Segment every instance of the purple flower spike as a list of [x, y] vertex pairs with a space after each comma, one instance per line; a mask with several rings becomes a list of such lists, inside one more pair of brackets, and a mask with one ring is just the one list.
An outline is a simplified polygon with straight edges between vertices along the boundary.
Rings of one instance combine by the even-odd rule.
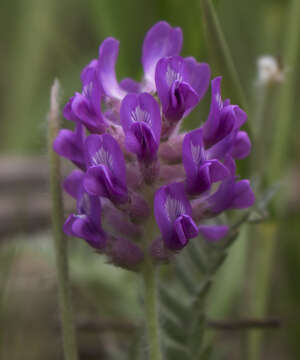
[[61, 156], [66, 158], [73, 162], [75, 165], [84, 170], [85, 169], [84, 150], [83, 146], [84, 140], [84, 130], [82, 124], [78, 123], [76, 125], [75, 132], [67, 129], [61, 129], [53, 143], [53, 150]]
[[206, 239], [210, 241], [215, 241], [221, 239], [227, 235], [229, 230], [229, 227], [225, 225], [200, 225], [199, 227], [199, 231], [202, 236]]
[[179, 121], [182, 117], [187, 115], [197, 104], [204, 95], [209, 85], [210, 73], [210, 69], [208, 65], [204, 63], [197, 63], [194, 58], [190, 58], [184, 59], [178, 56], [174, 56], [172, 57], [164, 58], [159, 61], [156, 68], [155, 78], [158, 95], [161, 101], [164, 115], [169, 120], [173, 122]]
[[143, 93], [141, 94], [129, 94], [123, 99], [120, 111], [120, 118], [126, 137], [126, 146], [129, 151], [134, 153], [138, 156], [139, 160], [149, 163], [155, 159], [160, 140], [161, 128], [161, 121], [159, 105], [153, 97], [147, 93]]
[[236, 105], [230, 105], [229, 99], [223, 102], [221, 95], [221, 77], [217, 77], [211, 81], [211, 103], [210, 112], [207, 120], [203, 126], [203, 136], [205, 147], [209, 147], [215, 144], [221, 140], [228, 135], [231, 131], [239, 129], [243, 125], [247, 119], [246, 113]]
[[179, 250], [188, 244], [189, 239], [196, 237], [198, 234], [198, 228], [191, 217], [192, 211], [191, 206], [184, 192], [184, 186], [180, 183], [173, 183], [162, 187], [155, 193], [154, 206], [154, 212], [156, 220], [162, 234], [166, 247], [172, 250]]
[[[116, 75], [116, 64], [119, 52], [119, 41], [111, 37], [105, 39], [100, 46], [98, 58], [90, 61], [81, 72], [82, 91], [70, 98], [63, 111], [65, 118], [76, 123], [75, 131], [62, 129], [52, 145], [56, 152], [72, 161], [77, 167], [63, 182], [64, 191], [77, 200], [77, 213], [69, 216], [64, 227], [66, 234], [83, 238], [95, 248], [102, 250], [112, 264], [132, 270], [139, 270], [138, 265], [144, 261], [145, 252], [157, 263], [168, 262], [175, 253], [186, 246], [189, 240], [200, 234], [209, 241], [216, 241], [226, 236], [229, 228], [225, 225], [206, 224], [204, 220], [213, 218], [225, 210], [246, 208], [252, 205], [255, 199], [248, 180], [240, 180], [236, 172], [235, 160], [245, 158], [251, 152], [251, 142], [246, 132], [240, 129], [247, 119], [247, 115], [239, 106], [231, 104], [229, 99], [223, 101], [221, 95], [221, 76], [211, 80], [211, 102], [209, 115], [204, 125], [189, 132], [181, 132], [181, 122], [194, 108], [205, 95], [210, 83], [211, 71], [207, 63], [199, 63], [192, 57], [181, 58], [182, 32], [180, 28], [171, 26], [163, 20], [154, 25], [145, 36], [142, 51], [142, 63], [144, 74], [141, 83], [127, 77], [119, 82]], [[153, 210], [159, 233], [147, 232], [153, 225]], [[149, 248], [143, 249], [137, 241], [143, 237]], [[85, 139], [85, 130], [92, 134]]]
[[119, 41], [113, 38], [109, 37], [103, 41], [99, 49], [98, 72], [99, 80], [103, 88], [104, 92], [108, 97], [119, 100], [122, 100], [126, 93], [120, 86], [117, 81], [115, 71], [115, 67], [118, 55], [119, 49]]
[[142, 60], [146, 82], [150, 90], [151, 91], [155, 90], [155, 71], [156, 65], [161, 58], [175, 55], [179, 55], [182, 47], [182, 32], [179, 27], [173, 28], [165, 21], [161, 21], [156, 24], [148, 31], [146, 35], [143, 43], [142, 56]]
[[210, 158], [210, 153], [204, 149], [203, 141], [202, 137], [203, 133], [202, 129], [197, 129], [186, 134], [183, 142], [182, 151], [183, 163], [186, 173], [186, 190], [191, 195], [198, 195], [205, 191], [209, 190], [212, 184], [222, 180], [229, 176], [229, 172], [225, 166], [221, 162], [214, 158]]
[[78, 190], [77, 203], [77, 214], [71, 214], [67, 219], [64, 225], [64, 231], [67, 235], [81, 238], [85, 240], [93, 247], [97, 249], [103, 249], [106, 244], [106, 235], [101, 226], [101, 206], [100, 199], [97, 197], [88, 195], [83, 189], [82, 185]]
[[85, 151], [88, 170], [84, 179], [84, 187], [89, 194], [105, 197], [116, 203], [125, 203], [128, 199], [128, 192], [126, 184], [126, 170], [124, 156], [116, 140], [110, 134], [105, 134], [101, 135], [90, 135], [85, 142]]

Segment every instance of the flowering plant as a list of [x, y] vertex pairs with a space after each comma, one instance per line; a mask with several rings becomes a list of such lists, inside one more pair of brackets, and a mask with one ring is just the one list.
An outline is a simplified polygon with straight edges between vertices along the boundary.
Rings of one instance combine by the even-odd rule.
[[[200, 235], [209, 242], [219, 240], [227, 235], [229, 228], [227, 224], [212, 224], [212, 219], [227, 210], [249, 208], [254, 202], [254, 196], [249, 180], [240, 180], [236, 173], [235, 160], [247, 157], [252, 149], [249, 137], [241, 128], [247, 119], [246, 113], [237, 105], [232, 105], [229, 99], [221, 99], [221, 77], [212, 79], [209, 64], [197, 62], [194, 57], [181, 57], [182, 33], [180, 28], [174, 28], [165, 22], [158, 22], [147, 32], [142, 49], [142, 62], [144, 73], [141, 83], [129, 78], [117, 81], [115, 69], [120, 42], [113, 38], [106, 38], [100, 46], [98, 59], [93, 59], [81, 72], [82, 91], [75, 93], [64, 107], [63, 116], [75, 124], [75, 130], [61, 129], [53, 144], [55, 152], [75, 163], [77, 168], [68, 175], [63, 184], [65, 191], [77, 200], [77, 211], [69, 216], [64, 225], [64, 232], [68, 235], [81, 238], [100, 253], [105, 254], [111, 263], [124, 268], [143, 272], [146, 286], [146, 301], [148, 305], [148, 317], [156, 316], [153, 312], [154, 300], [151, 291], [153, 281], [151, 275], [156, 264], [168, 262], [194, 238]], [[205, 95], [211, 83], [211, 102], [208, 118], [199, 128], [186, 132], [181, 132], [181, 124]], [[159, 335], [151, 321], [148, 330], [154, 344]], [[153, 354], [152, 359], [160, 358]]]
[[[207, 225], [205, 220], [212, 218], [229, 209], [247, 208], [253, 204], [254, 196], [248, 180], [239, 180], [236, 174], [235, 159], [242, 159], [249, 154], [251, 146], [248, 134], [240, 129], [247, 119], [247, 115], [239, 106], [230, 104], [230, 100], [221, 100], [221, 77], [211, 80], [211, 103], [209, 116], [202, 126], [189, 132], [179, 132], [182, 122], [204, 96], [209, 86], [211, 74], [209, 64], [199, 63], [192, 57], [183, 58], [179, 55], [182, 44], [182, 33], [180, 28], [172, 28], [167, 22], [159, 22], [148, 31], [143, 43], [142, 58], [144, 76], [140, 84], [128, 78], [118, 83], [115, 73], [119, 44], [113, 37], [105, 39], [99, 49], [99, 58], [91, 61], [81, 72], [82, 92], [76, 92], [64, 108], [64, 118], [75, 122], [75, 131], [62, 129], [54, 142], [54, 151], [73, 162], [78, 167], [64, 181], [64, 190], [77, 200], [77, 213], [69, 216], [63, 228], [66, 234], [82, 238], [99, 251], [106, 254], [114, 264], [128, 268], [135, 268], [144, 261], [145, 256], [151, 256], [154, 261], [165, 261], [188, 244], [189, 240], [200, 234], [208, 240], [218, 240], [228, 233], [227, 225]], [[85, 129], [90, 133], [87, 137]]]

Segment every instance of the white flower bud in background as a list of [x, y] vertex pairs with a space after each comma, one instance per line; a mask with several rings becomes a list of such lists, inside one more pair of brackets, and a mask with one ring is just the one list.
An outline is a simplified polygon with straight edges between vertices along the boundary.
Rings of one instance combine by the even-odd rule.
[[278, 59], [272, 56], [268, 55], [264, 56], [262, 56], [258, 58], [257, 62], [258, 70], [258, 77], [257, 81], [259, 85], [266, 85], [283, 82], [284, 78], [284, 72], [279, 63]]

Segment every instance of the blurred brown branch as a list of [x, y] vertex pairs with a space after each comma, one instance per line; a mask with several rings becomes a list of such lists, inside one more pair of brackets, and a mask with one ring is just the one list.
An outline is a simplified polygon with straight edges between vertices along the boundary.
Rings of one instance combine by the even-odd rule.
[[[0, 196], [1, 200], [0, 213], [0, 236], [3, 238], [22, 232], [33, 232], [41, 229], [50, 227], [50, 209], [51, 205], [49, 196], [48, 185], [48, 164], [45, 156], [18, 157], [14, 156], [2, 156], [0, 159]], [[72, 201], [69, 197], [65, 197], [66, 207], [69, 211], [72, 207]], [[69, 169], [65, 168], [63, 173], [67, 174]]]

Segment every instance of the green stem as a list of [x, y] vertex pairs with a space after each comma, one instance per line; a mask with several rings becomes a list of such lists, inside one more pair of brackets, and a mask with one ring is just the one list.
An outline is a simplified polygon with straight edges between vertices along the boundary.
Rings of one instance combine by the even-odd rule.
[[229, 81], [233, 84], [235, 95], [241, 106], [243, 106], [246, 111], [248, 106], [244, 92], [235, 66], [227, 43], [211, 0], [200, 0], [200, 4], [202, 11], [203, 16], [203, 20], [205, 27], [205, 33], [207, 40], [207, 45], [209, 46], [218, 69], [225, 73], [225, 81]]
[[143, 274], [145, 293], [145, 309], [147, 332], [148, 336], [149, 356], [149, 360], [162, 360], [162, 356], [160, 347], [159, 332], [158, 306], [157, 300], [156, 277], [156, 269], [149, 258], [144, 265]]
[[292, 119], [293, 103], [293, 96], [295, 87], [296, 79], [295, 73], [298, 62], [297, 56], [300, 44], [299, 34], [300, 32], [300, 0], [291, 0], [289, 12], [285, 42], [284, 54], [284, 64], [288, 70], [286, 74], [285, 80], [282, 86], [280, 96], [278, 102], [278, 114], [276, 123], [275, 123], [271, 161], [268, 174], [268, 182], [271, 183], [278, 180], [282, 173], [283, 167], [285, 162], [290, 140], [289, 132]]
[[[270, 287], [273, 265], [276, 242], [275, 235], [275, 225], [271, 224], [264, 224], [252, 229], [250, 233], [253, 242], [252, 251], [254, 256], [252, 256], [252, 277], [250, 281], [253, 281], [248, 286], [251, 294], [248, 293], [248, 298], [255, 299], [252, 303], [246, 304], [248, 313], [250, 309], [250, 315], [258, 318], [262, 318], [266, 315], [270, 292]], [[260, 358], [264, 337], [264, 333], [258, 330], [254, 330], [248, 334], [248, 360], [255, 360]], [[248, 270], [248, 276], [249, 274], [249, 268]]]
[[64, 216], [61, 189], [60, 160], [58, 155], [53, 151], [52, 147], [53, 141], [57, 135], [60, 127], [60, 122], [58, 98], [59, 92], [59, 83], [56, 79], [51, 91], [51, 103], [48, 122], [48, 149], [50, 169], [50, 182], [52, 201], [52, 225], [53, 231], [57, 273], [58, 281], [58, 291], [62, 325], [64, 353], [66, 360], [78, 360], [72, 307], [71, 298], [71, 291], [69, 281], [67, 240], [64, 235], [62, 230], [63, 226], [63, 220]]

